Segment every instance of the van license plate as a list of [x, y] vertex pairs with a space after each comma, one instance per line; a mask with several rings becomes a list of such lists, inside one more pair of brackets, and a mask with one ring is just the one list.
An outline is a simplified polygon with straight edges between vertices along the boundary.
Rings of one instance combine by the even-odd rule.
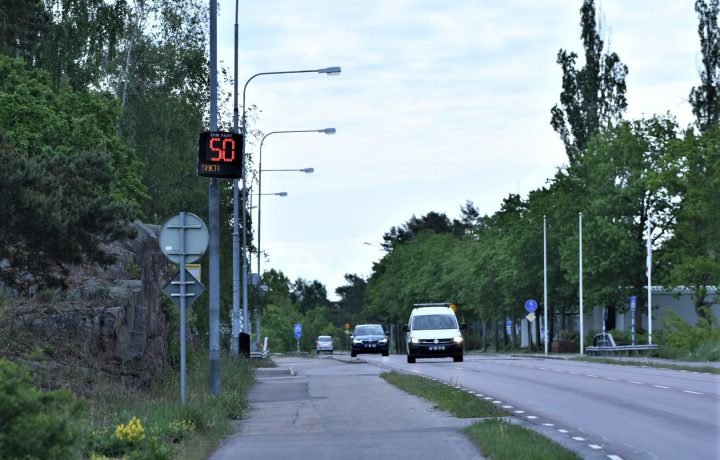
[[445, 347], [443, 346], [431, 346], [430, 349], [432, 351], [440, 351], [445, 350]]

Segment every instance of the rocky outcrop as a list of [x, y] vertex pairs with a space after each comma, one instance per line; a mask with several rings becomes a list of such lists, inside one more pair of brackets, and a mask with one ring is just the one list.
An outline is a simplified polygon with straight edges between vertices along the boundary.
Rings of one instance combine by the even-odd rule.
[[55, 292], [49, 301], [39, 301], [37, 297], [10, 310], [1, 327], [11, 328], [41, 335], [49, 339], [72, 340], [83, 353], [88, 355], [107, 372], [116, 373], [144, 384], [153, 376], [165, 369], [168, 364], [168, 327], [161, 306], [162, 286], [169, 277], [171, 266], [160, 250], [158, 243], [159, 227], [136, 222], [137, 238], [107, 246], [106, 250], [116, 256], [114, 264], [102, 267], [96, 266], [72, 267], [65, 292]]

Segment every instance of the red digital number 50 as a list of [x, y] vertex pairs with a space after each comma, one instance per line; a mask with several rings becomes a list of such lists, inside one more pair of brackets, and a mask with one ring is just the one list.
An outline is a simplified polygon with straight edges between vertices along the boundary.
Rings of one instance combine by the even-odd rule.
[[211, 162], [233, 162], [235, 157], [235, 141], [231, 138], [210, 137], [209, 143], [210, 149], [217, 155], [209, 157]]

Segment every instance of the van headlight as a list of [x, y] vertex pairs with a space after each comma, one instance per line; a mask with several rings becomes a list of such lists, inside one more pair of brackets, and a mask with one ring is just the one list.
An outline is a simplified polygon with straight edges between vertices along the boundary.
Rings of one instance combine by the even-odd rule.
[[379, 339], [379, 343], [383, 343], [381, 344], [387, 343], [387, 338], [381, 338], [383, 339]]
[[420, 343], [420, 340], [416, 337], [412, 337], [411, 339], [411, 343], [416, 344]]
[[463, 340], [462, 336], [457, 336], [453, 338], [453, 341], [458, 344], [460, 344], [464, 341]]
[[362, 342], [362, 340], [360, 339], [353, 339], [353, 344], [361, 344]]

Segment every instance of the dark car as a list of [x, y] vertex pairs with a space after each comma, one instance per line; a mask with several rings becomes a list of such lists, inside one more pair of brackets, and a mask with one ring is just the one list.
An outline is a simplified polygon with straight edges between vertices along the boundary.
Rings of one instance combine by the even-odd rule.
[[351, 357], [356, 357], [357, 354], [366, 353], [380, 353], [384, 356], [388, 356], [389, 352], [389, 345], [387, 337], [381, 325], [377, 324], [366, 324], [362, 325], [357, 325], [354, 330], [352, 337]]

